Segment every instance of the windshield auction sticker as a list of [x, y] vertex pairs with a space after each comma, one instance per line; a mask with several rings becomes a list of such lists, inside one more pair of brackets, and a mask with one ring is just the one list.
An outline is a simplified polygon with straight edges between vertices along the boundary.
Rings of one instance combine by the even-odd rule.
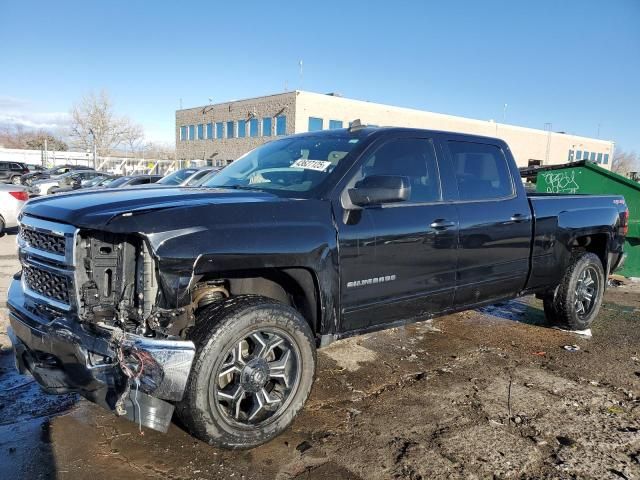
[[327, 161], [315, 160], [301, 159], [297, 159], [290, 167], [308, 169], [323, 172], [325, 172], [332, 162]]

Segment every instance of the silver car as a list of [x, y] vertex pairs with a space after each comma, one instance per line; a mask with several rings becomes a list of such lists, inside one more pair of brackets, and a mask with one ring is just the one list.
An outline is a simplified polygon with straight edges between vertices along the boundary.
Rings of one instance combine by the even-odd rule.
[[18, 185], [0, 185], [0, 234], [2, 234], [6, 228], [17, 227], [17, 218], [25, 202], [28, 200], [29, 196], [27, 187]]

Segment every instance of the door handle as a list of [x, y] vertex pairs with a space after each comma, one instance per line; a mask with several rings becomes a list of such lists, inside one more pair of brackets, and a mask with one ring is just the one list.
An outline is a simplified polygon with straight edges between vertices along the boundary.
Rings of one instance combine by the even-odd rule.
[[511, 216], [510, 221], [514, 222], [515, 223], [519, 223], [524, 222], [529, 220], [530, 218], [529, 216], [524, 214], [516, 213]]
[[430, 225], [430, 227], [436, 230], [445, 230], [455, 226], [455, 222], [448, 221], [444, 219], [438, 219], [433, 221]]

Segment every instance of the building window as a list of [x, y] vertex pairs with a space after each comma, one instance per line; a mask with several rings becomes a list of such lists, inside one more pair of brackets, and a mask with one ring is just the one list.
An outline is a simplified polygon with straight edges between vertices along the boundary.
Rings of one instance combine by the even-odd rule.
[[330, 120], [329, 123], [329, 129], [339, 129], [343, 128], [343, 122], [339, 120]]
[[264, 117], [262, 123], [263, 121], [262, 128], [262, 135], [265, 136], [271, 136], [272, 134], [272, 118], [270, 117]]
[[602, 163], [603, 155], [602, 153], [598, 153], [597, 156], [597, 163], [600, 164]]
[[583, 153], [583, 160], [585, 160], [585, 161], [589, 159], [589, 152], [585, 151]]
[[578, 150], [577, 152], [576, 150], [576, 160], [581, 160], [582, 158], [582, 151]]
[[572, 150], [570, 149], [568, 153], [568, 162], [570, 162], [570, 163], [574, 161], [574, 150]]
[[188, 139], [190, 140], [194, 140], [195, 138], [195, 125], [189, 125], [188, 130]]
[[313, 117], [309, 117], [308, 124], [308, 131], [311, 132], [315, 131], [319, 131], [323, 129], [323, 119], [321, 118]]
[[238, 123], [238, 137], [240, 138], [244, 138], [246, 135], [246, 121], [244, 120], [240, 120], [236, 123]]
[[226, 134], [226, 138], [235, 138], [234, 123], [233, 121], [230, 121], [226, 123], [226, 130], [227, 128]]
[[186, 141], [187, 139], [187, 126], [181, 126], [180, 129], [180, 140], [182, 141]]
[[604, 154], [603, 163], [603, 164], [607, 165], [609, 161], [609, 154]]
[[202, 140], [204, 137], [204, 129], [203, 124], [198, 124], [197, 127], [198, 140]]
[[213, 123], [207, 123], [206, 128], [206, 138], [209, 139], [213, 139]]
[[216, 122], [216, 138], [218, 139], [222, 139], [224, 136], [224, 123], [222, 122]]
[[596, 153], [594, 152], [590, 152], [590, 155], [589, 160], [591, 161], [595, 161], [596, 159]]
[[255, 137], [259, 136], [259, 123], [257, 118], [251, 118], [249, 121], [249, 133], [250, 137]]
[[280, 136], [282, 135], [286, 135], [286, 116], [283, 115], [281, 116], [276, 117], [276, 135]]

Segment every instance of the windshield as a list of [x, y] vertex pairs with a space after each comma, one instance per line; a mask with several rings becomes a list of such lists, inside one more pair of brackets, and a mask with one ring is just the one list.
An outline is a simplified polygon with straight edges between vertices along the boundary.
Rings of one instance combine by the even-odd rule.
[[200, 178], [196, 179], [189, 180], [189, 181], [186, 186], [194, 186], [192, 187], [202, 186], [207, 183], [210, 179], [219, 173], [220, 169], [215, 169], [208, 172], [207, 173], [207, 174]]
[[127, 176], [125, 177], [120, 177], [114, 180], [107, 185], [110, 187], [117, 187], [124, 184], [129, 181], [132, 177]]
[[360, 142], [357, 137], [346, 135], [305, 135], [281, 139], [268, 143], [248, 153], [222, 170], [215, 176], [202, 185], [206, 187], [227, 187], [298, 193], [310, 192], [327, 179], [338, 164]]
[[195, 168], [188, 168], [184, 169], [178, 170], [164, 177], [157, 182], [158, 184], [171, 185], [178, 185], [182, 183], [186, 179], [190, 176], [199, 170]]
[[86, 185], [89, 186], [93, 186], [97, 185], [101, 183], [105, 180], [105, 177], [101, 176], [99, 176], [92, 179], [86, 181]]
[[110, 184], [119, 179], [119, 177], [108, 177], [104, 178], [101, 178], [97, 185], [102, 186], [110, 185]]

